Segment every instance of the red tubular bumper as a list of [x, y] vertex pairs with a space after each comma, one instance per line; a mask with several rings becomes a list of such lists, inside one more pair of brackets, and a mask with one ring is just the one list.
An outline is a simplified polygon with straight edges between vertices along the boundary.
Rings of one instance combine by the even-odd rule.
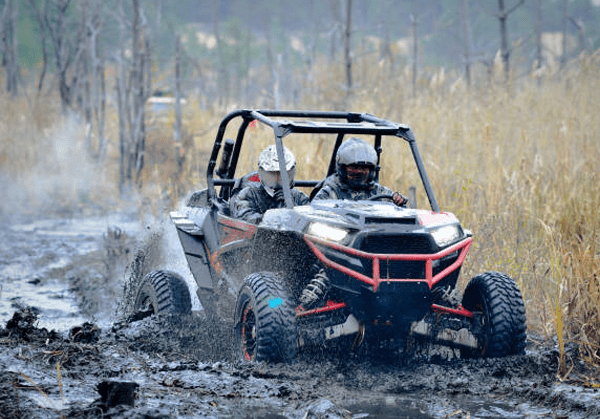
[[[426, 282], [430, 289], [438, 282], [461, 266], [473, 241], [472, 237], [468, 237], [437, 253], [433, 254], [377, 254], [365, 252], [335, 243], [330, 242], [316, 237], [305, 235], [304, 240], [318, 258], [324, 265], [337, 270], [356, 279], [372, 286], [375, 293], [381, 282]], [[382, 278], [380, 271], [380, 261], [423, 261], [425, 264], [425, 278]], [[372, 260], [372, 275], [368, 276], [349, 268], [329, 259], [319, 248], [318, 245], [327, 247], [337, 251], [354, 257], [368, 259]], [[433, 261], [438, 260], [455, 252], [459, 251], [458, 258], [450, 265], [435, 275], [433, 275]]]

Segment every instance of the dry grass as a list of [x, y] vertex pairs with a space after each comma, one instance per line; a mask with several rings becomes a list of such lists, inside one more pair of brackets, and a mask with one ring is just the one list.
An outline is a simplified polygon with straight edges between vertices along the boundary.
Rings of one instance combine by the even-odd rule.
[[[560, 342], [567, 340], [582, 342], [581, 355], [590, 362], [599, 365], [600, 319], [600, 170], [598, 162], [600, 155], [600, 51], [590, 56], [582, 56], [565, 71], [548, 74], [541, 80], [532, 76], [512, 80], [506, 85], [482, 72], [477, 87], [468, 88], [458, 75], [432, 70], [419, 80], [417, 96], [412, 98], [410, 73], [402, 71], [390, 77], [389, 65], [357, 61], [355, 65], [355, 87], [350, 96], [343, 89], [344, 71], [341, 64], [318, 63], [304, 87], [306, 94], [298, 108], [341, 109], [371, 113], [411, 125], [416, 135], [441, 208], [457, 214], [465, 226], [474, 232], [475, 242], [463, 271], [463, 281], [482, 271], [493, 270], [503, 271], [515, 278], [525, 296], [529, 329], [550, 338], [559, 334]], [[70, 128], [59, 118], [57, 98], [17, 98], [15, 106], [7, 107], [0, 116], [0, 154], [1, 176], [23, 186], [40, 179], [40, 172], [50, 172], [59, 177], [62, 189], [50, 185], [28, 195], [79, 208], [94, 205], [106, 205], [106, 195], [116, 201], [118, 162], [116, 116], [113, 109], [109, 118], [110, 152], [101, 168], [89, 163], [77, 165], [95, 171], [94, 182], [88, 185], [72, 181], [81, 173], [66, 171], [59, 144], [68, 144], [70, 161], [73, 153], [85, 163], [81, 150], [82, 139], [76, 128]], [[182, 145], [185, 157], [181, 166], [176, 163], [170, 120], [148, 131], [148, 152], [143, 187], [139, 192], [139, 203], [152, 207], [153, 212], [174, 205], [190, 191], [203, 186], [206, 160], [220, 120], [227, 110], [215, 109], [202, 112], [191, 97], [185, 118]], [[408, 159], [384, 162], [381, 182], [404, 192], [418, 180]], [[299, 157], [300, 173], [309, 173], [324, 165], [324, 160], [317, 155], [308, 162]], [[242, 161], [250, 170], [255, 160]], [[260, 130], [252, 134], [259, 137], [266, 133]]]

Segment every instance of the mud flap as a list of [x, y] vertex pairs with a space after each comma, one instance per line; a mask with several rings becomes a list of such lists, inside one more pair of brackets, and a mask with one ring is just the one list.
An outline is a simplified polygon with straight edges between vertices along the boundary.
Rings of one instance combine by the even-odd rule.
[[433, 339], [434, 342], [457, 347], [468, 348], [478, 348], [478, 339], [466, 328], [462, 328], [458, 330], [454, 330], [447, 328], [443, 329], [435, 328], [429, 323], [423, 320], [417, 322], [413, 322], [410, 329], [411, 335]]
[[326, 340], [330, 340], [338, 338], [342, 336], [355, 334], [360, 332], [364, 335], [364, 325], [357, 320], [351, 313], [347, 318], [344, 323], [328, 326], [324, 328], [317, 334], [304, 334], [299, 337], [299, 345], [300, 347], [318, 342], [322, 339]]

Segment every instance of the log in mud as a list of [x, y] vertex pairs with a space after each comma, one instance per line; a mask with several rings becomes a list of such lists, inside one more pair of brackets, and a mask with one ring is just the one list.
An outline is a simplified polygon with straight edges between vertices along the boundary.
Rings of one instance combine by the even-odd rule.
[[126, 278], [143, 273], [151, 259], [160, 257], [181, 269], [181, 261], [175, 260], [177, 251], [162, 245], [167, 227], [158, 223], [141, 227], [138, 219], [125, 216], [35, 219], [22, 216], [0, 220], [0, 418], [195, 418], [199, 417], [268, 418], [415, 418], [598, 417], [600, 413], [600, 393], [585, 386], [585, 378], [593, 375], [577, 357], [576, 347], [568, 347], [567, 355], [576, 383], [557, 379], [558, 350], [554, 342], [530, 336], [525, 355], [495, 359], [463, 359], [454, 351], [419, 344], [391, 359], [381, 360], [359, 352], [336, 351], [332, 348], [303, 350], [294, 362], [285, 364], [241, 363], [232, 358], [231, 324], [209, 322], [195, 300], [192, 315], [147, 319], [126, 323], [123, 295], [128, 293]]

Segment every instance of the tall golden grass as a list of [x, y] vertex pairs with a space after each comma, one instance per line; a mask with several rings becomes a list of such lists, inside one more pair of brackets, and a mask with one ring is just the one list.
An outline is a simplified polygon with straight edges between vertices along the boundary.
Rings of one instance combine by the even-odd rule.
[[[318, 62], [310, 72], [312, 78], [303, 87], [305, 94], [300, 103], [288, 106], [301, 109], [344, 110], [370, 113], [410, 125], [416, 134], [441, 209], [457, 214], [465, 227], [473, 231], [476, 240], [463, 270], [463, 283], [480, 271], [499, 270], [515, 278], [525, 297], [529, 330], [545, 338], [557, 337], [562, 349], [566, 341], [579, 342], [581, 356], [590, 363], [600, 365], [600, 126], [600, 56], [598, 52], [575, 59], [565, 70], [528, 74], [505, 81], [501, 73], [474, 71], [474, 80], [470, 88], [458, 74], [440, 69], [427, 69], [422, 72], [413, 96], [410, 71], [391, 71], [388, 63], [357, 61], [354, 67], [355, 84], [349, 94], [344, 88], [345, 71], [341, 64]], [[158, 202], [173, 206], [190, 191], [203, 186], [206, 160], [221, 117], [230, 109], [214, 109], [202, 111], [190, 96], [184, 118], [183, 146], [185, 159], [180, 167], [176, 162], [170, 120], [149, 129], [147, 155], [139, 203], [148, 203], [159, 213]], [[22, 179], [34, 181], [31, 168], [65, 169], [51, 150], [61, 138], [62, 124], [57, 97], [19, 97], [0, 114], [0, 175], [19, 184], [28, 184]], [[106, 195], [117, 203], [118, 155], [115, 109], [109, 117], [109, 152], [101, 168], [90, 163], [102, 181], [87, 192], [77, 189], [59, 196], [61, 205], [82, 208], [90, 205], [107, 206]], [[383, 160], [382, 183], [404, 192], [419, 180], [407, 160], [395, 160]], [[299, 172], [310, 173], [326, 162], [317, 156], [307, 163], [300, 158]], [[76, 148], [84, 141], [78, 137], [72, 145]], [[241, 162], [251, 169], [255, 160]]]

